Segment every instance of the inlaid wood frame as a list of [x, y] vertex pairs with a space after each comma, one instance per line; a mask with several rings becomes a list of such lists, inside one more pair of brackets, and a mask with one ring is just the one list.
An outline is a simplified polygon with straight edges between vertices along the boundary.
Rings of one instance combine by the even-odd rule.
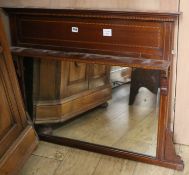
[[[131, 152], [110, 147], [94, 144], [72, 139], [43, 134], [39, 134], [40, 138], [45, 141], [77, 148], [86, 150], [118, 157], [122, 158], [126, 158], [143, 162], [162, 166], [178, 170], [183, 170], [184, 166], [183, 162], [180, 157], [176, 155], [173, 140], [173, 136], [172, 132], [170, 128], [170, 105], [171, 83], [171, 69], [172, 61], [146, 59], [130, 58], [127, 62], [125, 57], [112, 56], [91, 54], [83, 54], [79, 53], [80, 57], [75, 54], [71, 55], [64, 52], [58, 51], [57, 52], [48, 50], [38, 49], [30, 49], [17, 47], [13, 47], [12, 50], [13, 54], [18, 56], [31, 56], [37, 59], [51, 59], [67, 61], [75, 61], [83, 63], [89, 63], [105, 65], [108, 63], [108, 65], [117, 66], [140, 68], [152, 70], [161, 70], [160, 83], [160, 106], [158, 128], [158, 135], [157, 146], [156, 157], [147, 156], [145, 155]], [[161, 65], [155, 64], [153, 63], [160, 63], [161, 61]]]
[[[173, 62], [172, 57], [173, 44], [174, 26], [174, 22], [178, 19], [179, 13], [141, 12], [127, 12], [105, 11], [83, 10], [67, 10], [33, 9], [6, 9], [10, 18], [11, 29], [13, 45], [12, 50], [12, 54], [25, 58], [31, 57], [41, 59], [52, 59], [64, 61], [75, 61], [83, 63], [107, 65], [140, 68], [161, 71], [160, 82], [160, 106], [158, 128], [157, 150], [156, 157], [153, 157], [99, 145], [93, 144], [71, 139], [48, 135], [40, 134], [40, 138], [46, 141], [69, 146], [118, 157], [125, 158], [162, 166], [174, 169], [181, 170], [185, 167], [180, 157], [176, 155], [174, 147], [172, 132], [170, 127], [171, 107], [172, 66]], [[94, 37], [88, 40], [82, 35], [78, 37], [70, 35], [68, 30], [66, 36], [62, 36], [61, 41], [57, 37], [56, 33], [51, 32], [51, 36], [47, 37], [46, 33], [42, 31], [50, 25], [51, 31], [62, 25], [59, 25], [61, 20], [70, 22], [74, 20], [80, 24], [93, 22], [94, 26]], [[114, 38], [107, 41], [101, 38], [97, 31], [99, 26], [103, 27], [104, 25], [116, 26], [114, 30], [118, 32], [116, 36], [124, 34], [119, 31], [120, 23], [123, 24], [128, 35], [133, 36], [132, 30], [128, 30], [132, 25], [137, 26], [143, 26], [142, 29], [147, 28], [151, 25], [151, 33], [144, 30], [140, 30], [134, 29], [138, 37], [132, 38], [120, 38], [119, 41]], [[82, 29], [87, 32], [89, 28], [85, 25]], [[34, 32], [38, 25], [41, 31]], [[75, 38], [74, 43], [72, 38]]]

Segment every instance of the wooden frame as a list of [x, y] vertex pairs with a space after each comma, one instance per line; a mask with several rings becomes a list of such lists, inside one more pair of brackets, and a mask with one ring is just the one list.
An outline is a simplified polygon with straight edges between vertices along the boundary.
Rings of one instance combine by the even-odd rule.
[[[44, 59], [52, 59], [68, 61], [77, 61], [83, 63], [126, 66], [138, 68], [157, 70], [161, 70], [160, 83], [160, 108], [158, 128], [158, 136], [157, 151], [156, 158], [152, 157], [112, 148], [70, 139], [41, 134], [40, 137], [43, 140], [54, 143], [69, 146], [118, 157], [125, 158], [162, 166], [178, 170], [183, 170], [184, 166], [183, 162], [180, 157], [176, 155], [174, 148], [172, 132], [170, 128], [171, 101], [172, 61], [173, 40], [174, 30], [174, 22], [177, 20], [179, 13], [141, 12], [127, 12], [105, 11], [77, 10], [60, 10], [38, 9], [6, 9], [10, 17], [12, 38], [13, 43], [12, 51], [13, 55], [24, 57], [28, 57]], [[62, 23], [61, 19], [66, 21], [66, 25], [73, 20], [86, 32], [89, 28], [84, 24], [94, 24], [94, 31], [99, 29], [99, 27], [110, 26], [117, 32], [121, 26], [130, 36], [134, 36], [130, 27], [134, 27], [136, 37], [131, 40], [129, 36], [122, 39], [117, 43], [116, 37], [120, 37], [124, 33], [118, 34], [111, 40], [102, 39], [99, 34], [95, 33], [91, 40], [83, 40], [84, 35], [78, 38], [69, 34], [69, 31], [59, 40], [53, 31], [48, 39], [44, 31], [43, 37], [42, 34], [48, 24], [52, 30]], [[40, 29], [41, 39], [31, 28], [32, 25], [35, 29], [36, 25], [40, 25]], [[140, 40], [141, 35], [145, 36]], [[37, 16], [38, 22], [35, 21]], [[75, 37], [75, 42], [72, 37]], [[55, 21], [50, 24], [49, 22]], [[122, 27], [120, 23], [124, 25]], [[67, 39], [67, 35], [70, 35]]]
[[[19, 170], [30, 156], [37, 146], [38, 144], [38, 138], [36, 133], [32, 125], [28, 121], [28, 117], [24, 108], [23, 102], [18, 83], [12, 59], [10, 50], [4, 29], [3, 22], [0, 15], [0, 77], [1, 105], [0, 103], [1, 108], [0, 119], [1, 123], [0, 144], [0, 174], [3, 175], [7, 174], [12, 175], [18, 174]], [[7, 110], [7, 113], [3, 112]], [[6, 121], [11, 121], [10, 123]], [[5, 127], [6, 129], [2, 128]]]

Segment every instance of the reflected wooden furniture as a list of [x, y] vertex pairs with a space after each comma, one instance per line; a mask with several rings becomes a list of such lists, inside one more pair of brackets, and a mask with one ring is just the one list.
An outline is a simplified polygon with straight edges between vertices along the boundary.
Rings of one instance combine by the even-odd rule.
[[16, 175], [23, 164], [30, 155], [36, 146], [38, 141], [37, 137], [34, 130], [32, 126], [28, 121], [27, 114], [25, 111], [21, 96], [21, 95], [16, 77], [15, 71], [9, 48], [8, 43], [5, 37], [5, 31], [4, 33], [1, 17], [0, 18], [0, 175]]
[[[179, 170], [183, 170], [183, 162], [180, 157], [176, 155], [174, 148], [172, 133], [170, 127], [171, 108], [172, 62], [172, 57], [174, 29], [174, 23], [180, 14], [174, 13], [152, 12], [128, 12], [106, 11], [84, 10], [71, 10], [33, 9], [15, 9], [7, 8], [5, 12], [9, 13], [12, 38], [12, 53], [27, 60], [32, 58], [44, 60], [74, 61], [87, 64], [94, 64], [114, 66], [122, 66], [134, 68], [140, 68], [148, 70], [156, 70], [160, 71], [160, 108], [159, 113], [157, 149], [156, 157], [153, 157], [117, 149], [99, 145], [91, 144], [76, 140], [65, 138], [56, 137], [51, 135], [40, 135], [40, 138], [47, 141], [105, 154], [144, 162], [171, 168]], [[112, 29], [112, 37], [103, 36], [103, 29]], [[78, 27], [78, 33], [72, 32], [72, 27]]]
[[[71, 62], [47, 60], [34, 60], [33, 77], [33, 109], [34, 119], [35, 123], [52, 123], [56, 122], [65, 121], [82, 113], [88, 110], [104, 103], [111, 98], [111, 87], [109, 81], [110, 67], [101, 65], [92, 65], [83, 63], [75, 62]], [[24, 68], [27, 69], [27, 67]]]

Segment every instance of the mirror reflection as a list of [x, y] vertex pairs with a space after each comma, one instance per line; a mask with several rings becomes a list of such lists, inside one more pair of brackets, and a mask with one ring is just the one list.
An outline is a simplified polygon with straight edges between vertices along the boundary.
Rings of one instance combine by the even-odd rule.
[[133, 152], [152, 156], [156, 157], [157, 135], [159, 108], [159, 71], [125, 67], [98, 65], [92, 65], [75, 62], [64, 62], [48, 60], [34, 60], [33, 73], [33, 114], [36, 125], [41, 132], [57, 136], [64, 137], [87, 142], [110, 147]]

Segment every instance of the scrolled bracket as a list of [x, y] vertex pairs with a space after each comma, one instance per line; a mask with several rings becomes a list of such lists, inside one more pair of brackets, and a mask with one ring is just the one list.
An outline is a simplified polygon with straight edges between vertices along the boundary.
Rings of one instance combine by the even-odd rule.
[[168, 94], [169, 79], [168, 76], [169, 78], [169, 70], [165, 71], [160, 71], [160, 88], [161, 94], [167, 96]]

